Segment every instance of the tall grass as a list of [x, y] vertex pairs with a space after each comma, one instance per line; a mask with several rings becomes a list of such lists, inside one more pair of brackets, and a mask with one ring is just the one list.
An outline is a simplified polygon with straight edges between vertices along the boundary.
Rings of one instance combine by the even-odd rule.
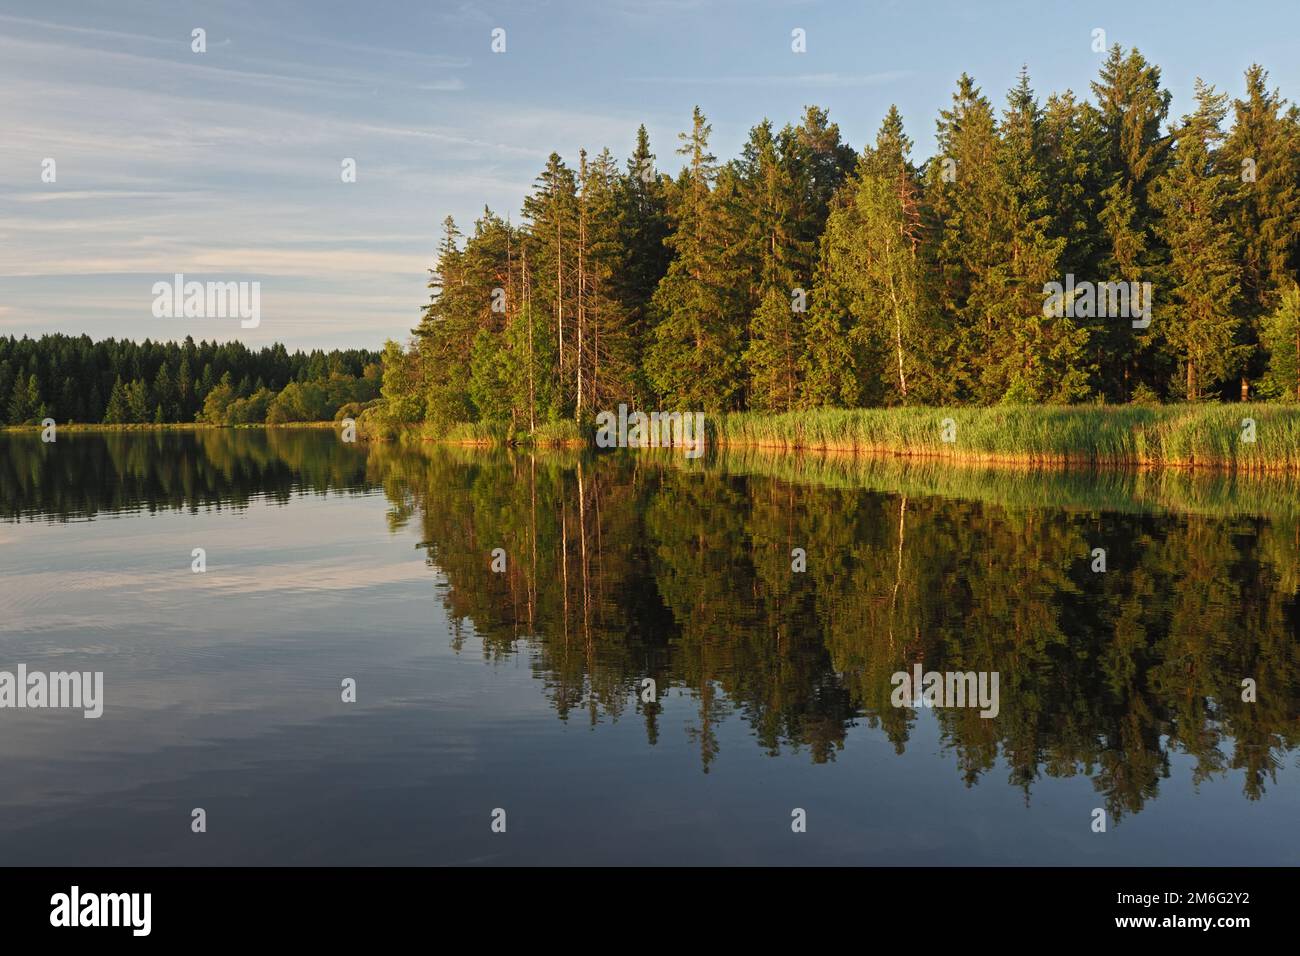
[[506, 444], [510, 438], [508, 424], [503, 422], [474, 422], [452, 425], [440, 439], [452, 444], [472, 444], [493, 445]]
[[[1161, 466], [1183, 468], [1223, 468], [1252, 472], [1300, 470], [1300, 406], [1261, 404], [1192, 404], [1172, 406], [1008, 406], [956, 408], [822, 409], [776, 414], [748, 412], [709, 416], [710, 438], [717, 445], [785, 450], [831, 450], [977, 462], [1037, 465], [1073, 464], [1097, 467]], [[1244, 418], [1255, 421], [1254, 442], [1244, 441]], [[951, 419], [953, 442], [944, 442], [944, 419]]]
[[568, 446], [585, 445], [590, 440], [577, 423], [568, 419], [559, 421], [540, 424], [531, 436], [522, 435], [520, 441], [525, 443], [529, 441], [538, 445], [561, 445]]

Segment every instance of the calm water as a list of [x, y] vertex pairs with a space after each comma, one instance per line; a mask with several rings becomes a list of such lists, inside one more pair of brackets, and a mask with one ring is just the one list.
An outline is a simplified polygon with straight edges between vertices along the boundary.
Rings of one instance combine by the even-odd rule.
[[[689, 461], [663, 453], [547, 454], [343, 444], [329, 431], [61, 436], [56, 444], [0, 434], [0, 669], [103, 671], [106, 702], [98, 721], [69, 710], [0, 709], [0, 859], [9, 864], [386, 864], [543, 863], [1131, 864], [1300, 863], [1300, 608], [1300, 517], [1294, 485], [1138, 475], [1015, 475], [902, 469], [882, 463], [740, 456]], [[998, 671], [1000, 712], [892, 706], [890, 675], [918, 664], [931, 671]], [[1241, 701], [1243, 677], [1257, 681], [1258, 702]], [[807, 833], [791, 832], [792, 809], [807, 811]], [[190, 832], [195, 807], [207, 811], [207, 833]], [[192, 573], [193, 548], [206, 550], [207, 573]], [[506, 810], [507, 833], [491, 832], [493, 809]], [[1091, 832], [1097, 807], [1107, 810], [1108, 832]], [[793, 548], [805, 549], [807, 571], [791, 571]], [[1093, 548], [1106, 549], [1106, 573], [1093, 572]], [[341, 700], [343, 679], [356, 680], [356, 703]], [[492, 571], [494, 548], [505, 550], [505, 572]], [[642, 701], [644, 679], [655, 681], [656, 701]]]

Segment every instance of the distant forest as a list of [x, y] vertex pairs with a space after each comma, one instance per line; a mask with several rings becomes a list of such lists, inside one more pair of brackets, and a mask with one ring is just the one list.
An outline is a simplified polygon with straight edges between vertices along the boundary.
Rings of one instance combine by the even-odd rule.
[[[578, 153], [576, 169], [552, 153], [516, 223], [486, 208], [467, 237], [447, 218], [431, 278], [431, 301], [411, 341], [386, 345], [381, 415], [391, 422], [422, 422], [434, 432], [465, 422], [503, 422], [530, 431], [547, 422], [585, 422], [622, 401], [641, 408], [717, 411], [915, 405], [1300, 399], [1300, 242], [1300, 111], [1269, 87], [1265, 69], [1251, 66], [1239, 100], [1197, 80], [1192, 112], [1174, 120], [1158, 66], [1116, 45], [1104, 60], [1089, 101], [1067, 91], [1039, 101], [1024, 70], [999, 109], [966, 74], [937, 119], [937, 155], [917, 165], [898, 109], [890, 108], [872, 144], [857, 153], [822, 108], [808, 107], [799, 125], [755, 125], [739, 157], [721, 164], [710, 151], [710, 125], [697, 107], [678, 150], [685, 165], [675, 177], [658, 169], [644, 126], [623, 169], [608, 150]], [[1151, 326], [1139, 329], [1123, 318], [1044, 314], [1045, 286], [1070, 275], [1079, 283], [1152, 283]]]
[[26, 424], [52, 418], [58, 422], [123, 424], [193, 422], [220, 424], [331, 420], [342, 413], [358, 414], [378, 397], [381, 377], [378, 353], [365, 350], [290, 352], [280, 343], [254, 352], [240, 343], [168, 342], [93, 341], [87, 336], [47, 335], [37, 339], [0, 337], [0, 424]]

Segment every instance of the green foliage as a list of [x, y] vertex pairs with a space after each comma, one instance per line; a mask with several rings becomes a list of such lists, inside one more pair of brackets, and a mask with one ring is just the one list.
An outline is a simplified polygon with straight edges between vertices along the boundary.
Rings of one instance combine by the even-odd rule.
[[493, 422], [509, 421], [511, 406], [508, 389], [509, 371], [506, 359], [507, 353], [499, 349], [494, 335], [486, 329], [481, 329], [475, 338], [471, 348], [469, 394], [474, 406], [477, 420]]
[[1163, 214], [1157, 229], [1168, 245], [1170, 261], [1167, 272], [1170, 304], [1161, 310], [1157, 319], [1185, 372], [1182, 395], [1192, 401], [1236, 370], [1242, 357], [1234, 343], [1240, 319], [1237, 310], [1240, 267], [1230, 226], [1224, 213], [1236, 178], [1219, 170], [1213, 150], [1223, 135], [1219, 127], [1226, 112], [1226, 98], [1198, 80], [1196, 86], [1197, 112], [1185, 117], [1175, 136], [1177, 147], [1175, 159], [1155, 185], [1154, 203]]
[[[719, 412], [911, 405], [996, 406], [1222, 400], [1292, 396], [1288, 312], [1276, 312], [1300, 262], [1300, 112], [1267, 87], [1267, 73], [1252, 65], [1228, 133], [1226, 98], [1198, 83], [1196, 110], [1166, 130], [1171, 98], [1156, 67], [1136, 51], [1114, 47], [1085, 101], [1068, 91], [1039, 101], [1023, 69], [1000, 110], [965, 73], [937, 122], [937, 154], [917, 167], [901, 114], [890, 106], [871, 145], [855, 156], [821, 108], [808, 107], [798, 126], [764, 120], [752, 128], [738, 158], [721, 163], [710, 150], [711, 128], [698, 106], [681, 141], [682, 168], [675, 178], [657, 168], [644, 127], [623, 171], [608, 152], [578, 151], [576, 169], [553, 152], [524, 203], [520, 228], [486, 210], [467, 237], [447, 220], [423, 320], [406, 348], [389, 343], [378, 419], [420, 423], [437, 435], [459, 423], [500, 420], [523, 435], [565, 418], [583, 425], [619, 404]], [[1102, 309], [1044, 310], [1049, 284], [1099, 286], [1149, 282], [1156, 302], [1149, 327]]]
[[1281, 397], [1300, 402], [1300, 287], [1293, 283], [1282, 296], [1277, 308], [1267, 316], [1264, 322], [1262, 339], [1269, 356], [1263, 391], [1270, 397]]
[[[21, 377], [23, 422], [50, 416], [63, 423], [155, 424], [192, 423], [202, 412], [205, 398], [226, 373], [243, 386], [235, 397], [246, 398], [262, 386], [276, 393], [290, 382], [310, 379], [317, 369], [320, 377], [336, 376], [367, 382], [363, 389], [370, 398], [378, 394], [381, 373], [377, 354], [367, 350], [289, 352], [280, 344], [254, 351], [238, 342], [195, 342], [191, 337], [179, 342], [134, 342], [110, 339], [96, 342], [87, 337], [56, 334], [32, 338], [0, 337], [0, 423], [17, 423], [11, 415], [16, 381]], [[36, 378], [36, 390], [31, 389], [31, 376]]]
[[802, 351], [802, 316], [793, 310], [791, 301], [777, 288], [768, 290], [752, 319], [750, 329], [750, 344], [745, 354], [745, 367], [749, 376], [749, 404], [751, 408], [761, 410], [792, 411], [799, 403], [801, 379], [799, 362]]
[[674, 404], [711, 411], [734, 407], [740, 398], [740, 328], [732, 319], [731, 289], [722, 281], [726, 273], [723, 206], [711, 190], [718, 175], [715, 156], [709, 152], [710, 125], [696, 106], [690, 133], [679, 134], [686, 165], [677, 184], [674, 217], [675, 231], [668, 241], [676, 255], [651, 299], [650, 312], [655, 324], [646, 358], [647, 379], [661, 401], [669, 398]]

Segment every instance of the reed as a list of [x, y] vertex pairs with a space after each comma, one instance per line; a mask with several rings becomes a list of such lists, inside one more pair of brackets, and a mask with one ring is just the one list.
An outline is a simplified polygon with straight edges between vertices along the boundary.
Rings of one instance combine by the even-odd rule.
[[[1244, 403], [1161, 406], [1006, 406], [953, 408], [821, 409], [775, 414], [748, 412], [709, 416], [710, 441], [715, 445], [783, 450], [841, 451], [921, 458], [952, 459], [991, 464], [1084, 465], [1096, 468], [1128, 467], [1213, 468], [1249, 472], [1300, 471], [1300, 406]], [[1254, 421], [1253, 443], [1243, 422]], [[951, 422], [947, 431], [954, 441], [944, 441], [946, 419]]]

